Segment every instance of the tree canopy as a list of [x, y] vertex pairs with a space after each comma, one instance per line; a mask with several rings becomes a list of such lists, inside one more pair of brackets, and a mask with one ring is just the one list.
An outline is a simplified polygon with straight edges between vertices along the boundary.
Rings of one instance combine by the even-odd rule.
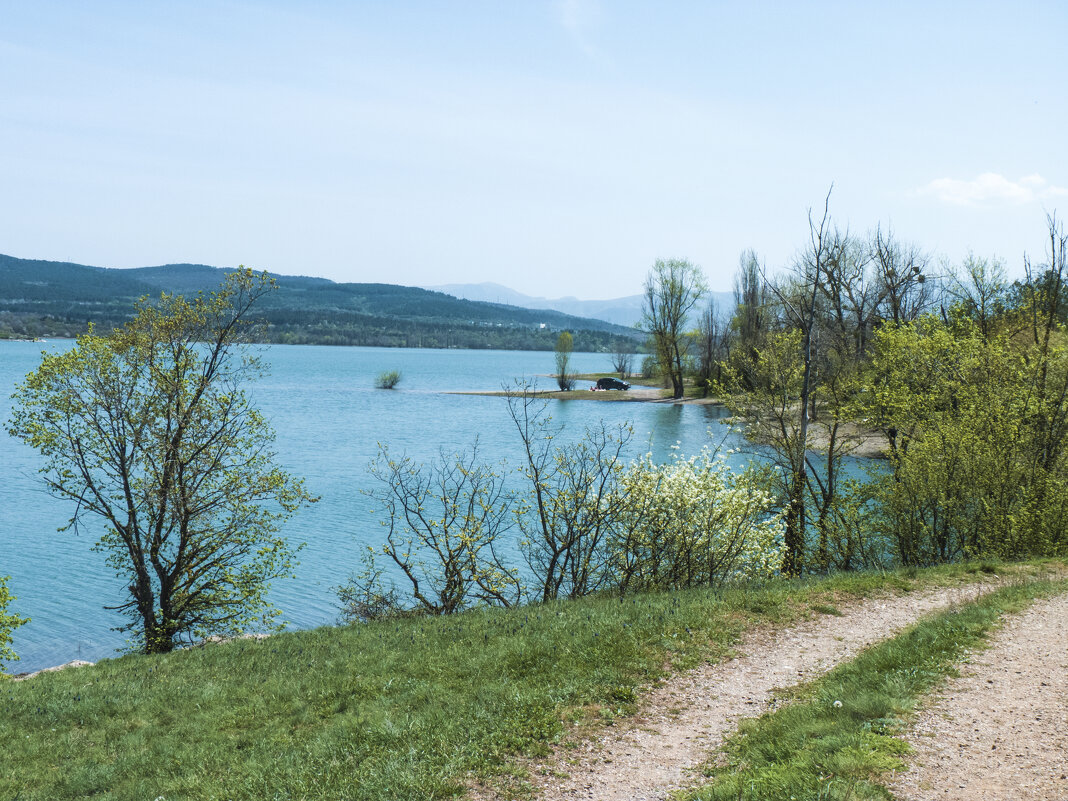
[[272, 626], [277, 614], [265, 597], [269, 581], [291, 573], [295, 550], [279, 533], [282, 522], [312, 499], [301, 482], [274, 464], [273, 431], [246, 395], [245, 385], [265, 370], [259, 358], [249, 348], [251, 306], [273, 287], [270, 278], [243, 268], [229, 275], [219, 290], [190, 300], [164, 293], [155, 303], [140, 299], [134, 321], [104, 337], [89, 330], [70, 351], [44, 355], [41, 365], [17, 388], [8, 431], [38, 449], [46, 459], [41, 470], [50, 493], [76, 505], [66, 529], [76, 529], [93, 521], [104, 524], [96, 546], [128, 588], [128, 600], [118, 607], [127, 616], [134, 643], [146, 652], [167, 652], [182, 640]]
[[687, 315], [707, 290], [703, 274], [699, 267], [685, 260], [672, 259], [668, 260], [657, 260], [647, 277], [644, 289], [642, 328], [650, 334], [655, 346], [657, 359], [664, 374], [671, 381], [674, 399], [682, 398], [684, 391], [684, 361], [687, 348], [685, 329]]

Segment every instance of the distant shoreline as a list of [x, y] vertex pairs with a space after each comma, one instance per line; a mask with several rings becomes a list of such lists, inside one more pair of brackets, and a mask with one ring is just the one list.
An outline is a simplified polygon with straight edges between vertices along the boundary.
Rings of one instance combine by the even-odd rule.
[[[681, 405], [714, 406], [726, 406], [720, 397], [686, 397], [679, 399], [664, 396], [665, 390], [658, 387], [636, 385], [627, 390], [601, 390], [577, 389], [568, 391], [535, 389], [532, 394], [542, 398], [560, 400], [586, 400], [608, 402], [636, 402]], [[854, 423], [843, 423], [838, 437], [852, 439], [855, 444], [847, 456], [870, 459], [888, 459], [888, 447], [882, 434], [861, 427]], [[504, 390], [487, 391], [450, 391], [443, 394], [460, 395], [504, 397], [514, 393]], [[810, 430], [812, 449], [825, 452], [828, 442], [827, 437], [820, 432]], [[579, 376], [578, 381], [596, 381], [597, 376]]]
[[[567, 391], [555, 390], [534, 390], [531, 394], [544, 398], [562, 400], [587, 400], [607, 402], [635, 402], [689, 405], [723, 405], [722, 400], [714, 397], [686, 397], [679, 399], [663, 396], [663, 390], [654, 387], [635, 386], [628, 390], [606, 390], [576, 389]], [[443, 394], [504, 397], [515, 393], [504, 390], [484, 390], [480, 391], [450, 391]]]

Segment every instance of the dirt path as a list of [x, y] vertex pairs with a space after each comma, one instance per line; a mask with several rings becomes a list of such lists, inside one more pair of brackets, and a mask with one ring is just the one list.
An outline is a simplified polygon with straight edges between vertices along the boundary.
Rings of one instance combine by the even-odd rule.
[[919, 717], [907, 739], [915, 749], [910, 770], [891, 785], [891, 790], [903, 800], [964, 799], [971, 801], [1068, 801], [1068, 594], [1036, 604], [1012, 619], [992, 638], [990, 649], [978, 652], [964, 665], [961, 677], [951, 680]]
[[[854, 657], [860, 650], [897, 632], [928, 612], [971, 600], [996, 586], [991, 582], [867, 600], [846, 610], [842, 616], [821, 616], [780, 632], [754, 634], [738, 645], [736, 658], [671, 677], [665, 684], [645, 694], [640, 712], [623, 727], [608, 730], [571, 750], [561, 748], [546, 762], [529, 766], [540, 800], [591, 799], [598, 801], [648, 801], [666, 799], [671, 790], [691, 782], [694, 771], [736, 726], [739, 719], [758, 715], [767, 709], [776, 689], [811, 680], [835, 665]], [[494, 795], [475, 795], [486, 800]]]

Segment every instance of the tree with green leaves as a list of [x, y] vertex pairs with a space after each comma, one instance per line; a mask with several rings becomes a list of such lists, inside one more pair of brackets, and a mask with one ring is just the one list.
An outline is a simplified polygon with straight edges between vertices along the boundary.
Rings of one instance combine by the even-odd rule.
[[[903, 565], [924, 565], [962, 558], [1017, 558], [1064, 553], [1068, 543], [1068, 430], [1062, 423], [1068, 416], [1068, 352], [1061, 332], [1045, 357], [1035, 345], [1002, 333], [988, 334], [968, 316], [962, 304], [947, 323], [931, 316], [899, 328], [886, 327], [877, 333], [871, 372], [879, 377], [865, 394], [867, 418], [883, 431], [893, 429], [895, 436], [889, 471], [876, 476], [872, 493], [879, 513], [877, 525]], [[1057, 387], [1054, 399], [1042, 391], [1043, 378]], [[1051, 418], [1060, 422], [1051, 429], [1044, 423]]]
[[699, 267], [685, 260], [657, 260], [647, 277], [644, 289], [642, 327], [652, 338], [658, 362], [670, 381], [674, 399], [682, 398], [684, 393], [685, 360], [687, 347], [686, 316], [706, 293], [707, 289], [703, 273]]
[[571, 391], [574, 387], [575, 379], [570, 370], [570, 361], [573, 350], [573, 338], [571, 332], [565, 331], [560, 333], [554, 348], [556, 372], [556, 378], [559, 389], [563, 391]]
[[40, 451], [46, 460], [41, 470], [50, 493], [76, 504], [66, 529], [78, 529], [92, 519], [104, 525], [96, 546], [128, 588], [128, 600], [117, 608], [125, 614], [135, 646], [147, 653], [169, 652], [180, 642], [215, 634], [233, 634], [251, 627], [275, 628], [277, 612], [265, 597], [270, 580], [291, 574], [295, 550], [280, 533], [280, 525], [306, 503], [313, 501], [301, 482], [274, 464], [273, 431], [249, 399], [244, 386], [265, 371], [261, 359], [246, 347], [251, 338], [250, 308], [274, 285], [272, 279], [243, 268], [231, 273], [218, 291], [191, 299], [164, 294], [154, 303], [142, 297], [134, 320], [105, 337], [91, 331], [66, 352], [45, 354], [40, 366], [17, 388], [8, 431]]
[[[29, 621], [7, 611], [10, 603], [14, 598], [10, 593], [7, 586], [8, 576], [0, 576], [0, 661], [7, 660], [17, 660], [19, 656], [10, 648], [13, 630]], [[0, 679], [4, 675], [0, 673]]]

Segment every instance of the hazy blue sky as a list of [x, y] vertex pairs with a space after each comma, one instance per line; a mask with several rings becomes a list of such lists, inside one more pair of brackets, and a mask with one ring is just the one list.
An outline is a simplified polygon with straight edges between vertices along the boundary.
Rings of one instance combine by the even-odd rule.
[[532, 295], [596, 298], [635, 294], [656, 257], [685, 257], [703, 266], [714, 288], [729, 289], [740, 251], [752, 247], [773, 267], [788, 264], [807, 236], [806, 214], [835, 182], [831, 211], [838, 222], [860, 233], [880, 223], [942, 258], [958, 260], [970, 249], [1018, 269], [1024, 250], [1041, 257], [1046, 210], [1068, 215], [1068, 2], [782, 2], [523, 2], [7, 2], [0, 0], [0, 253], [118, 267], [180, 262], [247, 266], [341, 280], [420, 284], [496, 281]]

